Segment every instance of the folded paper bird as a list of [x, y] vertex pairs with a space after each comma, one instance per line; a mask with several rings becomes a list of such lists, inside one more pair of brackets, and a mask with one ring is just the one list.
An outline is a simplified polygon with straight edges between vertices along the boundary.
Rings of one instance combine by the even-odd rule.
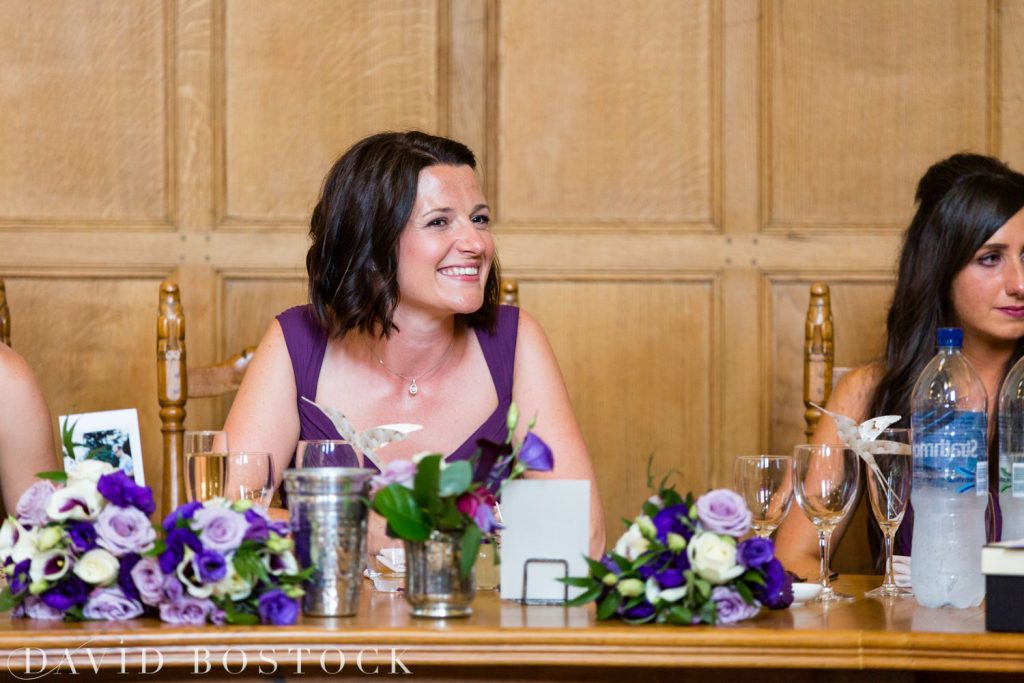
[[422, 429], [422, 425], [406, 423], [401, 423], [381, 425], [358, 433], [352, 426], [347, 417], [337, 410], [317, 403], [303, 396], [302, 399], [321, 410], [331, 421], [342, 438], [348, 442], [356, 453], [373, 463], [380, 471], [384, 468], [374, 453], [387, 444], [403, 440], [411, 433]]

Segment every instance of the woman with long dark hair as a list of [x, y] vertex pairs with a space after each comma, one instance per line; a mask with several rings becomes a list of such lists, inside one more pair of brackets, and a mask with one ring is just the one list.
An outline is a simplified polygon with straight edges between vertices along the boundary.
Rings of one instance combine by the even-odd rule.
[[[947, 325], [964, 329], [963, 351], [981, 377], [988, 394], [990, 471], [997, 472], [996, 411], [1000, 386], [1009, 369], [1024, 351], [1024, 176], [994, 158], [973, 154], [957, 154], [931, 166], [919, 182], [916, 195], [918, 208], [904, 238], [893, 299], [887, 318], [887, 338], [885, 358], [853, 370], [840, 380], [828, 402], [828, 409], [860, 421], [879, 415], [901, 415], [903, 420], [895, 426], [910, 427], [911, 393], [919, 374], [935, 354], [936, 329]], [[777, 536], [778, 553], [786, 567], [802, 575], [818, 575], [819, 551], [816, 531], [803, 514], [789, 514]], [[895, 554], [910, 555], [913, 511], [908, 511], [896, 535]], [[824, 416], [811, 440], [816, 443], [838, 442], [834, 421]], [[990, 478], [990, 537], [998, 535], [997, 477]], [[881, 570], [880, 531], [871, 517], [869, 534], [877, 568]], [[835, 531], [833, 548], [846, 529], [846, 521]]]

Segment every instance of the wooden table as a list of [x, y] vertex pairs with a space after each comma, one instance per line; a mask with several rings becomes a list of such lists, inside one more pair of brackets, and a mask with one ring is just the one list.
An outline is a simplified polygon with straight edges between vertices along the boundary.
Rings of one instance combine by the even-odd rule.
[[[474, 616], [460, 620], [411, 619], [402, 597], [365, 590], [358, 617], [335, 619], [306, 618], [293, 627], [180, 627], [145, 619], [119, 623], [65, 623], [0, 618], [0, 671], [37, 674], [55, 667], [92, 675], [96, 668], [113, 680], [190, 680], [203, 673], [203, 680], [238, 680], [268, 672], [295, 680], [316, 680], [337, 671], [344, 655], [343, 675], [362, 678], [361, 670], [381, 675], [411, 671], [418, 680], [629, 680], [639, 675], [643, 681], [726, 680], [777, 681], [850, 680], [957, 680], [956, 672], [982, 672], [995, 681], [1024, 678], [1024, 634], [985, 633], [983, 609], [921, 609], [913, 599], [896, 601], [862, 599], [829, 607], [811, 606], [764, 612], [754, 619], [729, 627], [628, 626], [618, 622], [595, 622], [592, 608], [528, 607], [499, 600], [494, 592], [480, 592], [474, 603]], [[836, 587], [859, 595], [878, 584], [880, 577], [843, 577]]]

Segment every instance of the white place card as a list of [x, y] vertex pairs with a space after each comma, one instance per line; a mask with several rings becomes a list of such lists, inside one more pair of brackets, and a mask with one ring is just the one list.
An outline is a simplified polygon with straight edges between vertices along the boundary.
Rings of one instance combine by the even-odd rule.
[[[509, 483], [502, 492], [501, 515], [504, 528], [501, 535], [501, 599], [523, 599], [523, 569], [528, 559], [565, 559], [568, 563], [570, 576], [586, 576], [587, 565], [584, 559], [589, 546], [590, 484], [588, 480], [517, 480]], [[565, 575], [562, 564], [534, 563], [529, 566], [526, 600], [562, 601], [566, 587], [556, 579]], [[582, 592], [581, 588], [569, 587], [570, 599]]]

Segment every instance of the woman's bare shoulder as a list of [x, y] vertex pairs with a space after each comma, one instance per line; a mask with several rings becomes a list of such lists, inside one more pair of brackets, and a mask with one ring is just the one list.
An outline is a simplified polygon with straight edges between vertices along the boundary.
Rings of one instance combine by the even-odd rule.
[[876, 361], [855, 367], [843, 374], [837, 383], [828, 402], [829, 409], [843, 414], [860, 421], [868, 418], [869, 405], [873, 394], [884, 373], [884, 366], [881, 361]]

